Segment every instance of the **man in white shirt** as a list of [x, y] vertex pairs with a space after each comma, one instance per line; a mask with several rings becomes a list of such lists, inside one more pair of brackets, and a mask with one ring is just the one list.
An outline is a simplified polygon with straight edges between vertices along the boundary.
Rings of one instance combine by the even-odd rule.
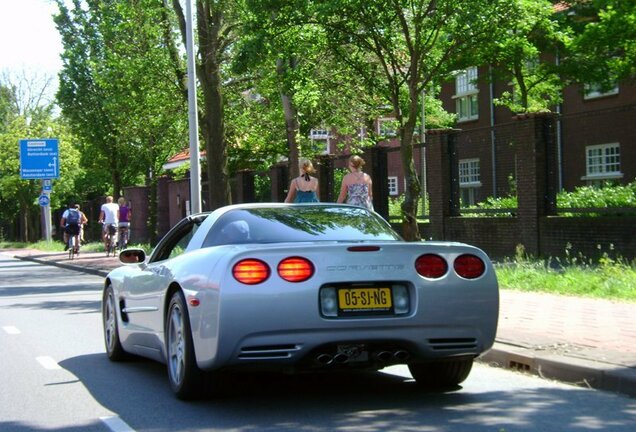
[[99, 223], [103, 223], [102, 232], [102, 239], [104, 243], [105, 248], [107, 247], [106, 240], [106, 233], [110, 230], [112, 234], [116, 233], [119, 219], [119, 205], [113, 202], [113, 196], [106, 196], [106, 202], [101, 207], [99, 219]]

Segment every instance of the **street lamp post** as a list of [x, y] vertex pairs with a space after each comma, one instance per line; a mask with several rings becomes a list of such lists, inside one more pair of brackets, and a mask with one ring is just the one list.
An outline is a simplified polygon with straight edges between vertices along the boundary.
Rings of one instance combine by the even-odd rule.
[[198, 131], [198, 116], [195, 71], [194, 35], [193, 26], [191, 0], [186, 0], [186, 25], [187, 35], [186, 40], [187, 62], [188, 88], [189, 124], [189, 142], [190, 162], [191, 166], [190, 173], [190, 210], [192, 214], [197, 213], [201, 211], [201, 195], [200, 162]]

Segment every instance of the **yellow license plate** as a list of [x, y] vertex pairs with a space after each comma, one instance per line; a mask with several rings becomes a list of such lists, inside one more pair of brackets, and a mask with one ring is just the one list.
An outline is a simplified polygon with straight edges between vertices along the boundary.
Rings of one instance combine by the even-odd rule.
[[352, 288], [340, 289], [338, 293], [339, 309], [344, 312], [367, 311], [389, 311], [392, 307], [391, 291], [390, 288]]

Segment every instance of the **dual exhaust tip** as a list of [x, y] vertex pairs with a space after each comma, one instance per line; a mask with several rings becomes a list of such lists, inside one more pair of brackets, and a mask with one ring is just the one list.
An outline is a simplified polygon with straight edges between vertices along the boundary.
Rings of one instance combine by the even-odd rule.
[[[406, 350], [397, 350], [393, 352], [389, 351], [379, 351], [372, 354], [372, 356], [377, 362], [385, 363], [394, 360], [400, 362], [406, 361], [411, 356]], [[316, 361], [321, 365], [340, 364], [348, 363], [351, 358], [347, 355], [343, 353], [339, 353], [334, 356], [326, 353], [321, 353], [316, 357]]]

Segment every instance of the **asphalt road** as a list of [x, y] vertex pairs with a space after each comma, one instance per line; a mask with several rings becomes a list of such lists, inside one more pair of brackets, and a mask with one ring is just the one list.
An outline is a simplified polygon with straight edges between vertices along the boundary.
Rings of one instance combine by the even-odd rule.
[[552, 382], [532, 376], [477, 364], [467, 381], [457, 391], [440, 394], [423, 392], [413, 383], [406, 367], [392, 367], [380, 373], [368, 373], [353, 375], [315, 375], [293, 376], [267, 375], [236, 377], [231, 379], [224, 398], [185, 403], [171, 395], [164, 365], [141, 359], [117, 364], [109, 362], [104, 354], [100, 312], [102, 278], [82, 273], [18, 260], [0, 254], [0, 431], [184, 431], [199, 430], [222, 431], [506, 431], [635, 431], [636, 427], [636, 399]]

